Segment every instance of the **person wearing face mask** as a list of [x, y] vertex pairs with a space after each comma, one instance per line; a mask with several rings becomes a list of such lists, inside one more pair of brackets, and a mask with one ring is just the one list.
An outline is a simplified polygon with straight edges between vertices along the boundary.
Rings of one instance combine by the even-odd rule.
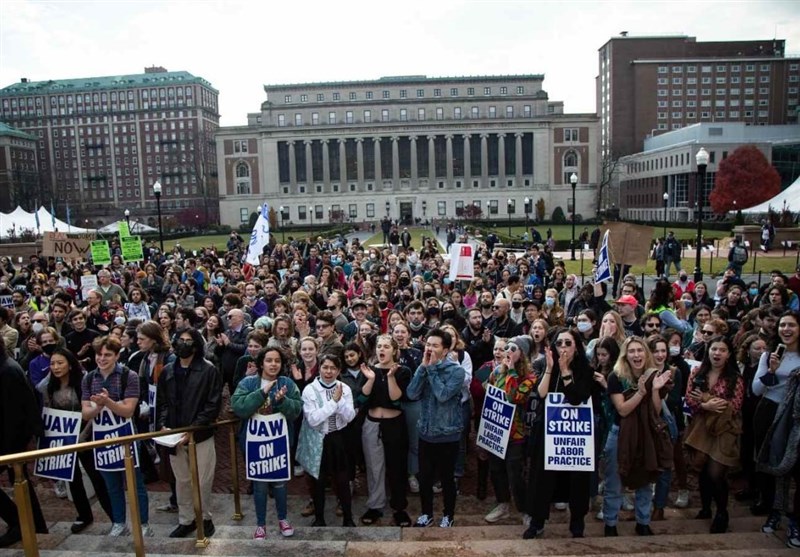
[[[220, 411], [222, 399], [222, 377], [214, 365], [204, 359], [204, 342], [201, 333], [194, 329], [183, 329], [174, 344], [174, 349], [177, 359], [165, 366], [158, 379], [157, 390], [156, 431], [191, 426], [208, 426], [216, 420]], [[179, 524], [169, 535], [174, 538], [186, 537], [196, 529], [188, 451], [186, 445], [189, 439], [188, 433], [175, 448], [170, 449], [170, 461], [175, 477]], [[212, 536], [215, 530], [210, 511], [210, 500], [216, 462], [216, 457], [213, 428], [194, 432], [194, 437], [201, 502], [203, 510], [203, 533], [208, 537]]]
[[560, 305], [557, 291], [552, 288], [548, 288], [545, 292], [545, 297], [544, 304], [542, 308], [542, 315], [544, 319], [546, 319], [551, 327], [560, 327], [564, 326], [566, 319], [564, 310]]
[[[41, 349], [41, 353], [32, 359], [28, 365], [28, 378], [33, 387], [37, 385], [48, 375], [50, 368], [50, 357], [57, 347], [63, 344], [63, 340], [52, 327], [45, 327], [40, 329], [34, 336], [38, 347]], [[42, 397], [38, 397], [40, 404]]]
[[684, 293], [690, 292], [694, 292], [695, 284], [693, 280], [689, 279], [686, 270], [682, 269], [679, 273], [678, 278], [672, 285], [675, 299], [680, 299]]

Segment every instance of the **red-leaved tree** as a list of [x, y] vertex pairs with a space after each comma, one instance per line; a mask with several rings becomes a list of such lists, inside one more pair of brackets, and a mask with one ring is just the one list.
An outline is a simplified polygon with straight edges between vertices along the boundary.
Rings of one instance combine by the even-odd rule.
[[738, 148], [728, 157], [719, 164], [714, 187], [710, 195], [709, 200], [713, 211], [717, 213], [724, 213], [736, 209], [744, 209], [754, 206], [770, 199], [780, 192], [780, 176], [761, 151], [753, 145], [745, 145]]

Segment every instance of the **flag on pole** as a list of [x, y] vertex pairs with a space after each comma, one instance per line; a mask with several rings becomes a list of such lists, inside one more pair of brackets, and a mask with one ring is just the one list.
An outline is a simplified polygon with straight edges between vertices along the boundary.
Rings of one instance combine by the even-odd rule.
[[68, 202], [67, 201], [66, 208], [66, 216], [68, 227], [68, 231], [71, 231], [71, 212], [70, 207]]
[[269, 225], [269, 205], [265, 202], [254, 226], [251, 236], [248, 250], [246, 258], [246, 262], [252, 265], [260, 265], [260, 256], [263, 252], [264, 247], [269, 244], [269, 236], [270, 232]]
[[608, 243], [609, 231], [607, 230], [604, 235], [598, 257], [598, 261], [595, 276], [595, 282], [598, 283], [612, 280], [611, 265], [608, 249]]
[[38, 202], [37, 205], [35, 212], [34, 211], [36, 226], [37, 230], [37, 234], [40, 228], [40, 221], [38, 211]]
[[52, 198], [50, 204], [51, 223], [54, 230], [56, 229], [56, 217], [53, 203]]

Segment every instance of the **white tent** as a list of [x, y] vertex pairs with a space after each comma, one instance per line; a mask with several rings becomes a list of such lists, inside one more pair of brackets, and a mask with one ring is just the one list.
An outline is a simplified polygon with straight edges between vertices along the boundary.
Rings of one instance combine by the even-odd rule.
[[788, 210], [795, 213], [800, 211], [800, 177], [795, 182], [771, 199], [755, 206], [741, 210], [745, 214], [765, 214], [769, 212], [770, 207], [777, 212], [781, 212], [784, 207], [784, 201]]
[[[0, 238], [7, 238], [11, 236], [10, 231], [13, 231], [18, 237], [23, 229], [28, 229], [38, 233], [60, 231], [58, 232], [80, 233], [95, 232], [95, 229], [88, 229], [69, 225], [65, 222], [53, 217], [46, 208], [40, 207], [36, 213], [30, 213], [18, 206], [12, 213], [0, 213]], [[39, 224], [37, 228], [37, 215]]]
[[[130, 222], [130, 233], [133, 235], [137, 235], [146, 233], [157, 232], [157, 229], [150, 226], [140, 221], [132, 220]], [[98, 231], [104, 234], [117, 234], [119, 230], [119, 224], [124, 221], [118, 221], [100, 228]]]

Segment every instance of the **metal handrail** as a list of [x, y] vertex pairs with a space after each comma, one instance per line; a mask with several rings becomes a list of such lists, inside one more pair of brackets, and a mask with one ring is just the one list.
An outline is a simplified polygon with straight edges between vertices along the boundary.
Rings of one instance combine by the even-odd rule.
[[11, 454], [0, 457], [0, 466], [13, 466], [15, 474], [14, 489], [14, 497], [17, 505], [23, 546], [26, 557], [39, 557], [28, 482], [23, 473], [23, 463], [40, 458], [54, 456], [109, 446], [120, 445], [124, 446], [127, 499], [131, 516], [131, 523], [136, 557], [145, 557], [144, 542], [139, 514], [135, 472], [131, 447], [132, 443], [178, 433], [189, 433], [188, 445], [189, 464], [196, 529], [196, 547], [205, 548], [210, 543], [204, 532], [202, 505], [197, 464], [196, 445], [194, 439], [194, 432], [222, 426], [231, 426], [229, 437], [231, 456], [234, 503], [233, 520], [239, 520], [243, 518], [239, 491], [238, 458], [235, 436], [235, 426], [242, 421], [236, 418], [217, 421], [207, 426], [190, 426], [154, 432], [139, 433], [126, 436]]

